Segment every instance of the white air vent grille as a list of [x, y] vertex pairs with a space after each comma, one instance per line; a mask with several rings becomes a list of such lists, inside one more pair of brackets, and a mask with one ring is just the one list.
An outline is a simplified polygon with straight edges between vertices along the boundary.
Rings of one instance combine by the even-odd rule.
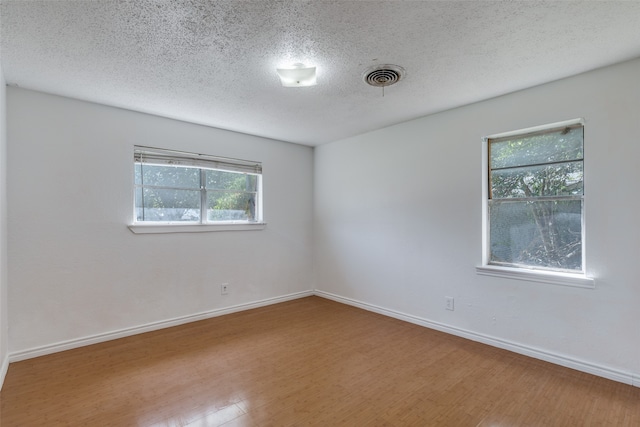
[[363, 76], [365, 82], [370, 85], [376, 87], [384, 87], [392, 85], [401, 80], [405, 76], [405, 71], [402, 67], [394, 65], [385, 64], [372, 67], [366, 70]]

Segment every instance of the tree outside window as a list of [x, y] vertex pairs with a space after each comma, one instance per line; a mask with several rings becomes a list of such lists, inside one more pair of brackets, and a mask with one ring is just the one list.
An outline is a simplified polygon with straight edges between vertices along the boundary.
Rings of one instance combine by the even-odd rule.
[[505, 266], [572, 272], [583, 272], [583, 198], [584, 194], [583, 179], [583, 127], [580, 123], [557, 128], [505, 137], [488, 139], [489, 159], [489, 193], [488, 208], [489, 230], [489, 264]]
[[210, 156], [141, 147], [134, 154], [135, 209], [135, 222], [188, 223], [210, 224], [221, 223], [256, 222], [262, 220], [259, 217], [261, 165], [236, 159], [214, 158]]

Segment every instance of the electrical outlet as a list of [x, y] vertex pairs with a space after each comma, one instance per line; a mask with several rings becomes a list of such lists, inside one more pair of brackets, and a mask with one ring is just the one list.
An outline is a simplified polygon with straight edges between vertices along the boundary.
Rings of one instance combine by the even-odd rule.
[[226, 283], [225, 283], [221, 285], [221, 295], [227, 295], [229, 291], [229, 285]]
[[445, 297], [445, 306], [446, 310], [454, 311], [454, 298], [452, 297]]

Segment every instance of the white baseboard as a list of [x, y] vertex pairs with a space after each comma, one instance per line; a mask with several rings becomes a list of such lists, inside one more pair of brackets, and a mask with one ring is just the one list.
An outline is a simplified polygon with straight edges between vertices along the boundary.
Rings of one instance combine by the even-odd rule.
[[[54, 353], [90, 345], [121, 338], [134, 335], [166, 328], [215, 317], [288, 301], [313, 295], [313, 291], [305, 291], [276, 297], [209, 311], [146, 324], [138, 326], [61, 342], [11, 353], [6, 361], [7, 368], [9, 362], [15, 362]], [[7, 371], [3, 364], [4, 371], [0, 371], [0, 373]]]
[[7, 373], [9, 364], [9, 357], [8, 355], [4, 357], [0, 366], [0, 392], [2, 389], [3, 384]]
[[630, 372], [626, 372], [584, 361], [517, 343], [436, 322], [416, 316], [388, 309], [371, 304], [333, 294], [325, 291], [315, 290], [314, 294], [321, 297], [408, 322], [496, 347], [573, 369], [634, 386], [640, 387], [640, 376]]

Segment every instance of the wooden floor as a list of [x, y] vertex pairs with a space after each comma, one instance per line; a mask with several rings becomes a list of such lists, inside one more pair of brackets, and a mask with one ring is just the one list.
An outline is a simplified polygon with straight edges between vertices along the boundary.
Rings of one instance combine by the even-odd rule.
[[640, 426], [640, 389], [625, 385], [480, 344], [316, 297], [311, 297], [10, 364], [1, 396], [0, 426], [13, 426], [409, 426]]

